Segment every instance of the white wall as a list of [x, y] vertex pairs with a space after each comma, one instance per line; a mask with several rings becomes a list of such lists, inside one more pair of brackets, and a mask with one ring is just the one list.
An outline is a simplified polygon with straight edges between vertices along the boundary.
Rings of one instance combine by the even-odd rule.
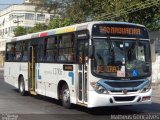
[[160, 55], [156, 54], [156, 62], [155, 60], [152, 64], [152, 79], [153, 83], [160, 83]]
[[[0, 12], [0, 51], [4, 51], [5, 45], [4, 47], [6, 39], [14, 37], [13, 30], [14, 27], [15, 29], [18, 25], [18, 24], [14, 22], [19, 21], [19, 26], [28, 27], [34, 27], [35, 23], [46, 23], [50, 18], [50, 14], [48, 14], [48, 13], [44, 11], [43, 13], [41, 12], [35, 12], [35, 6], [31, 5], [27, 5], [24, 4], [20, 5], [12, 5], [8, 7], [1, 11]], [[26, 13], [30, 13], [34, 14], [34, 19], [31, 20], [25, 19], [25, 15]], [[36, 19], [38, 14], [42, 14], [45, 15], [45, 19], [43, 20], [38, 20]], [[20, 17], [15, 17], [14, 19], [10, 19], [10, 15], [13, 14], [18, 16], [22, 16]]]

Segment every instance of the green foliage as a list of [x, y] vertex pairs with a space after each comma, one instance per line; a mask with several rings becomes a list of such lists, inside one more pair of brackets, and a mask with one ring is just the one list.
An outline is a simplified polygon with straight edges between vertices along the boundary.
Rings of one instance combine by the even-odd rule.
[[28, 32], [29, 33], [33, 33], [43, 31], [48, 29], [48, 26], [46, 24], [42, 23], [37, 23], [34, 27], [29, 29]]
[[143, 9], [144, 10], [140, 10], [133, 13], [129, 13], [128, 16], [129, 20], [128, 18], [128, 21], [131, 22], [142, 24], [146, 26], [149, 30], [160, 30], [160, 22], [159, 24], [160, 16], [159, 17], [160, 12], [159, 5], [155, 5], [155, 6]]
[[62, 27], [67, 26], [72, 24], [71, 20], [67, 18], [63, 18], [57, 17], [53, 20], [51, 20], [48, 26], [48, 29], [52, 29]]
[[67, 17], [72, 21], [74, 22], [72, 23], [80, 23], [86, 21], [88, 19], [90, 19], [90, 15], [89, 13], [91, 12], [90, 7], [89, 1], [85, 0], [72, 0], [71, 5], [67, 6], [65, 13], [65, 17]]
[[69, 0], [31, 0], [31, 4], [32, 3], [36, 5], [36, 11], [40, 10], [43, 11], [48, 11], [46, 12], [51, 13], [52, 12], [53, 14], [53, 12], [57, 14], [58, 13], [59, 13], [61, 8], [62, 9], [65, 7]]
[[[146, 26], [149, 30], [160, 30], [160, 22], [159, 24], [160, 18], [159, 16], [160, 12], [160, 5], [159, 0], [108, 0], [30, 0], [33, 2], [31, 3], [36, 3], [36, 10], [45, 10], [49, 12], [53, 11], [54, 13], [58, 14], [62, 17], [60, 18], [56, 18], [55, 21], [51, 21], [49, 25], [50, 27], [48, 28], [56, 28], [75, 23], [80, 23], [88, 21], [98, 20], [113, 21], [121, 21], [132, 22], [142, 24]], [[154, 6], [151, 6], [152, 5], [154, 1]], [[65, 21], [64, 23], [62, 22]]]
[[27, 32], [26, 28], [22, 27], [23, 26], [18, 26], [15, 30], [14, 28], [14, 33], [15, 37], [18, 36], [25, 35]]
[[46, 23], [38, 23], [33, 27], [29, 29], [23, 28], [25, 27], [20, 27], [20, 26], [15, 29], [14, 32], [15, 36], [25, 35], [25, 34], [38, 32], [51, 29], [62, 27], [67, 26], [73, 24], [70, 19], [66, 18], [64, 18], [56, 17], [56, 18], [50, 21], [49, 24], [49, 25], [44, 24]]

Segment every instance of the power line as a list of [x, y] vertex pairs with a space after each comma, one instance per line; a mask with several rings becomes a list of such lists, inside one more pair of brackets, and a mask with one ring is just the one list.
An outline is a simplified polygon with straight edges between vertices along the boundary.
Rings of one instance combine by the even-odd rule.
[[[5, 7], [6, 5], [24, 5], [24, 4], [0, 4], [0, 5], [2, 5], [2, 6], [4, 5]], [[26, 5], [26, 4], [25, 4]]]
[[107, 19], [105, 18], [109, 19], [113, 19], [124, 15], [138, 11], [144, 9], [154, 6], [159, 4], [160, 0], [156, 0], [152, 1], [150, 0], [148, 0], [144, 2], [141, 2], [137, 4], [130, 6], [127, 8], [121, 9], [117, 11], [107, 14], [101, 16], [96, 18], [97, 19]]
[[155, 5], [157, 5], [157, 4], [159, 0], [153, 1], [151, 1], [147, 0], [149, 1], [139, 3], [139, 4], [134, 5], [125, 9], [123, 9], [119, 11], [118, 11], [114, 14], [110, 16], [110, 20], [111, 19], [124, 15], [138, 11], [144, 9], [151, 7]]
[[[123, 15], [137, 11], [143, 8], [144, 9], [145, 8], [144, 5], [145, 6], [147, 5], [143, 3], [145, 2], [141, 3], [139, 3], [135, 5], [128, 7], [129, 8], [119, 10], [106, 15], [100, 17], [102, 18], [107, 17], [109, 19], [110, 17], [110, 19], [121, 16], [122, 15]], [[142, 4], [143, 4], [143, 6], [142, 8], [140, 8]], [[147, 2], [147, 4], [148, 4], [148, 3]], [[135, 8], [135, 6], [136, 6], [136, 7]]]
[[44, 4], [32, 3], [21, 3], [23, 4], [19, 3], [20, 4], [17, 3], [15, 4], [0, 4], [0, 5], [4, 6], [3, 5], [5, 6], [8, 5], [50, 5], [52, 4], [42, 3]]
[[[123, 16], [127, 14], [131, 13], [144, 9], [154, 6], [159, 4], [160, 0], [149, 0], [142, 2], [132, 5], [127, 8], [124, 8], [117, 11], [106, 14], [100, 16], [95, 18], [97, 20], [104, 19], [108, 18], [106, 19], [113, 19], [118, 17]], [[47, 4], [38, 4], [31, 3], [27, 4], [0, 4], [1, 5], [49, 5]]]

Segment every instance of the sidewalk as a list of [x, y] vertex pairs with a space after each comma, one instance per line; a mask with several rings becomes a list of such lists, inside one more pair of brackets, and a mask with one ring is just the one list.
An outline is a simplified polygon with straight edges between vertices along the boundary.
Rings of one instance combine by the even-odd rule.
[[153, 85], [152, 86], [152, 90], [153, 90], [152, 94], [152, 98], [153, 102], [160, 103], [160, 84], [155, 84]]

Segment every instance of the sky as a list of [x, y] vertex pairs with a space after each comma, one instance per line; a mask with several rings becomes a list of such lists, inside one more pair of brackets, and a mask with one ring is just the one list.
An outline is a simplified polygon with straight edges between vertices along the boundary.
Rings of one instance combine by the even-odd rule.
[[0, 10], [1, 10], [7, 7], [9, 5], [1, 5], [4, 4], [20, 4], [24, 2], [24, 0], [0, 0]]

